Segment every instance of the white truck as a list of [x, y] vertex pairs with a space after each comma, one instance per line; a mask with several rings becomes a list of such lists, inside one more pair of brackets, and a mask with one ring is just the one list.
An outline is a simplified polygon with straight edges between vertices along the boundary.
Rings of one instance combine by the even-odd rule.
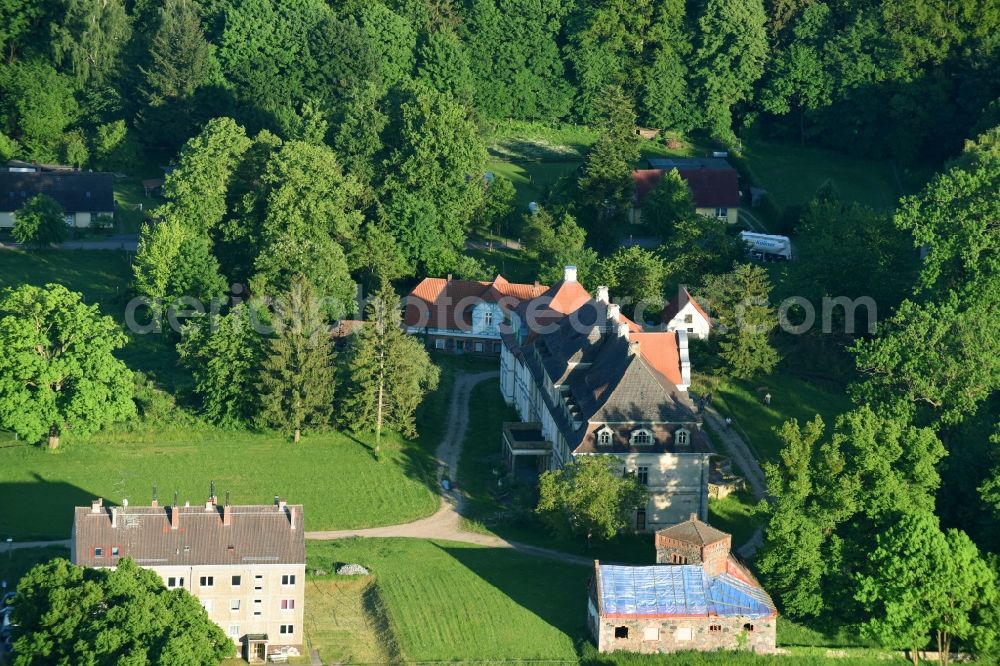
[[767, 261], [783, 261], [792, 259], [792, 249], [790, 240], [787, 236], [763, 234], [745, 231], [740, 233], [741, 240], [746, 244], [748, 253], [752, 256]]

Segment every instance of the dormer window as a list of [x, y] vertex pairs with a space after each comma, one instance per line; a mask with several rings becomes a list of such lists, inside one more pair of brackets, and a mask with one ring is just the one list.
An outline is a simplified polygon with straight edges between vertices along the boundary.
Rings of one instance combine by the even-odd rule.
[[686, 429], [682, 428], [675, 431], [675, 441], [678, 446], [685, 446], [689, 445], [690, 441], [690, 431]]
[[484, 326], [488, 328], [493, 326], [493, 314], [492, 310], [487, 309], [484, 313]]
[[652, 433], [648, 430], [644, 429], [634, 430], [631, 436], [630, 442], [632, 445], [643, 446], [647, 446], [653, 444], [653, 440]]
[[611, 429], [606, 426], [598, 430], [597, 437], [597, 441], [598, 445], [603, 446], [610, 446], [612, 443], [613, 433]]

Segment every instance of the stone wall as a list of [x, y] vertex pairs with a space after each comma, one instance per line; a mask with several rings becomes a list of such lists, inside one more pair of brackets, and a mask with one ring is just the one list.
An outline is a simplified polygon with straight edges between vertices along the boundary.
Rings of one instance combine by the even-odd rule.
[[[616, 619], [601, 617], [598, 623], [597, 645], [600, 652], [624, 651], [646, 653], [665, 653], [687, 650], [711, 651], [716, 650], [745, 650], [761, 653], [774, 653], [776, 648], [776, 618], [719, 618]], [[627, 629], [627, 637], [621, 636], [616, 637], [616, 631], [624, 633], [621, 628]]]

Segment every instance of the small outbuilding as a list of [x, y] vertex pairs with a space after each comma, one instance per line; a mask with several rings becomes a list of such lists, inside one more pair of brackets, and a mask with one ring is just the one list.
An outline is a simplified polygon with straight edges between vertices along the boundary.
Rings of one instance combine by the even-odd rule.
[[775, 653], [777, 612], [773, 601], [752, 575], [730, 552], [731, 537], [692, 516], [689, 520], [656, 533], [658, 565], [646, 566], [607, 565], [596, 561], [588, 604], [588, 625], [600, 652], [624, 651], [647, 653], [666, 653], [685, 650], [746, 650], [762, 653]]
[[678, 289], [678, 295], [670, 301], [661, 313], [661, 321], [667, 331], [686, 330], [690, 338], [704, 340], [709, 337], [711, 326], [711, 319], [707, 313], [689, 292], [685, 286], [681, 285]]

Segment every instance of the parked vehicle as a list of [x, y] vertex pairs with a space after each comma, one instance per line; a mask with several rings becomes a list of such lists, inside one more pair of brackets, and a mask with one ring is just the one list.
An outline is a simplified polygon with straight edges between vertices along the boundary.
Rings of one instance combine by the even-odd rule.
[[740, 233], [741, 240], [746, 244], [748, 253], [751, 257], [764, 261], [783, 261], [792, 259], [792, 251], [790, 239], [786, 236], [763, 234], [745, 231]]

